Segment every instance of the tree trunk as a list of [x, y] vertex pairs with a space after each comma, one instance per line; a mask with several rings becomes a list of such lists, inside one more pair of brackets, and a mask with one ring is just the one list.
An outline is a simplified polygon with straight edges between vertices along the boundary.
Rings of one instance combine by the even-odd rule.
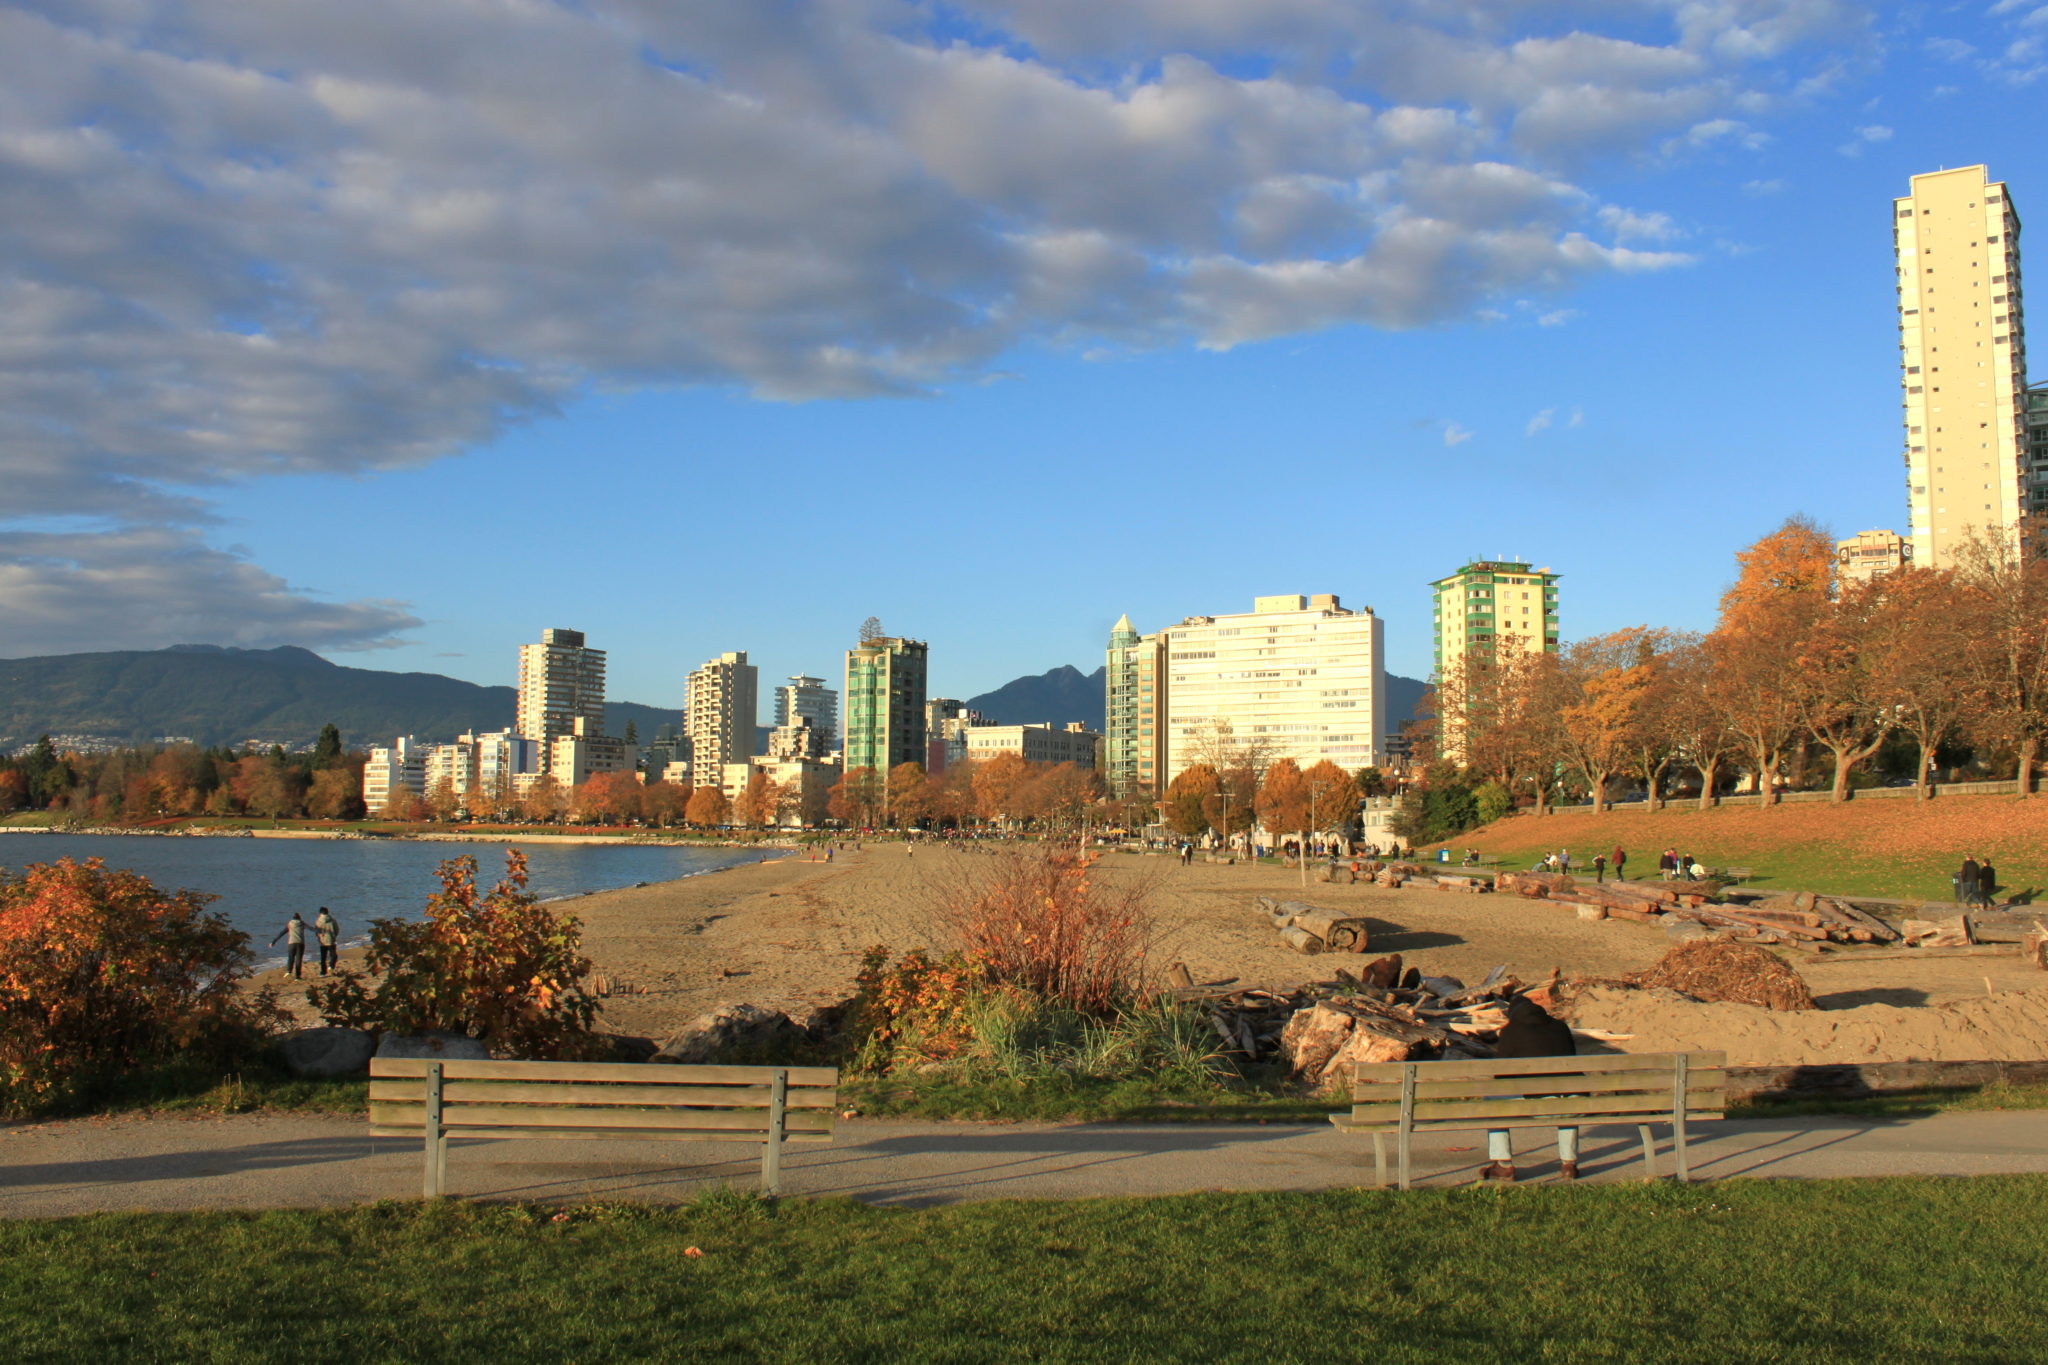
[[1831, 793], [1831, 800], [1835, 803], [1845, 803], [1848, 799], [1848, 779], [1851, 769], [1851, 764], [1844, 751], [1829, 746], [1834, 759], [1834, 769]]
[[1918, 763], [1915, 779], [1915, 801], [1924, 802], [1932, 797], [1928, 777], [1934, 745], [1925, 736], [1916, 736]]
[[2033, 771], [2039, 746], [2039, 738], [2030, 736], [2020, 746], [2016, 776], [2016, 786], [2017, 794], [2022, 797], [2031, 797], [2034, 793]]
[[1594, 814], [1606, 813], [1607, 805], [1605, 795], [1607, 778], [1604, 774], [1593, 781], [1591, 794]]
[[1705, 810], [1712, 808], [1719, 764], [1719, 760], [1716, 759], [1695, 764], [1701, 775], [1701, 790], [1698, 809]]

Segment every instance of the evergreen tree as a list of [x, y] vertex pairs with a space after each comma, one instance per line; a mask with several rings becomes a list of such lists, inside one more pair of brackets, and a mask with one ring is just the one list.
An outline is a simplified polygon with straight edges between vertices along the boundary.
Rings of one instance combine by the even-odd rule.
[[343, 751], [342, 738], [337, 726], [330, 722], [322, 727], [312, 755], [312, 767], [322, 769], [333, 766], [339, 761]]

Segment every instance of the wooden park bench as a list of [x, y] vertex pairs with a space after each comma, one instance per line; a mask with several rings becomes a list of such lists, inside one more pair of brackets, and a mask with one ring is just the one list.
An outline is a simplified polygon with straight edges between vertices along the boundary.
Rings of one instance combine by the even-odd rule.
[[1725, 1117], [1726, 1061], [1725, 1052], [1673, 1053], [1357, 1064], [1353, 1075], [1351, 1112], [1331, 1116], [1331, 1122], [1344, 1131], [1370, 1134], [1374, 1139], [1377, 1180], [1382, 1187], [1387, 1181], [1386, 1139], [1391, 1134], [1398, 1139], [1399, 1188], [1410, 1189], [1411, 1139], [1415, 1132], [1635, 1125], [1641, 1137], [1647, 1171], [1655, 1177], [1652, 1123], [1671, 1125], [1677, 1178], [1688, 1181], [1687, 1123]]
[[438, 1198], [445, 1186], [448, 1138], [592, 1138], [754, 1142], [762, 1144], [762, 1188], [771, 1195], [779, 1192], [781, 1150], [786, 1142], [823, 1142], [832, 1139], [838, 1073], [831, 1067], [695, 1066], [686, 1065], [372, 1058], [370, 1073], [370, 1135], [425, 1138], [424, 1197]]

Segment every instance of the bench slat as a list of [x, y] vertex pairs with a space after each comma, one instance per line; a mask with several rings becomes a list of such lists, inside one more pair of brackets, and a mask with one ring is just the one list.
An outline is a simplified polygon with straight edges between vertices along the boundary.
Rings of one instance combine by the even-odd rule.
[[[1589, 1075], [1506, 1077], [1438, 1081], [1422, 1079], [1431, 1073], [1419, 1072], [1414, 1091], [1416, 1099], [1511, 1098], [1538, 1092], [1568, 1091], [1576, 1094], [1637, 1092], [1663, 1095], [1668, 1103], [1673, 1091], [1673, 1073], [1669, 1067], [1654, 1073], [1632, 1072]], [[1392, 1084], [1353, 1085], [1353, 1103], [1399, 1102], [1401, 1084]], [[1688, 1094], [1695, 1094], [1725, 1087], [1725, 1070], [1695, 1070], [1688, 1073]]]
[[[1653, 1118], [1672, 1114], [1672, 1100], [1669, 1093], [1662, 1096], [1595, 1096], [1536, 1099], [1418, 1101], [1413, 1110], [1416, 1126], [1433, 1121], [1465, 1120], [1474, 1123], [1497, 1117], [1523, 1117], [1585, 1115], [1641, 1115]], [[1390, 1116], [1398, 1120], [1399, 1105], [1354, 1106], [1352, 1116], [1359, 1121], [1380, 1121]], [[1721, 1105], [1700, 1103], [1689, 1096], [1688, 1109], [1719, 1109]]]
[[[774, 1069], [786, 1069], [790, 1088], [837, 1085], [838, 1072], [832, 1067], [703, 1066], [642, 1063], [606, 1063], [445, 1060], [439, 1062], [445, 1080], [516, 1080], [574, 1082], [620, 1082], [680, 1085], [762, 1085]], [[428, 1059], [372, 1058], [369, 1072], [373, 1078], [425, 1077]]]
[[[1363, 1083], [1399, 1083], [1403, 1066], [1418, 1065], [1417, 1079], [1446, 1080], [1549, 1072], [1566, 1074], [1646, 1071], [1670, 1076], [1675, 1054], [1665, 1053], [1453, 1061], [1362, 1063], [1355, 1066], [1354, 1078]], [[1710, 1069], [1726, 1067], [1725, 1051], [1686, 1053], [1690, 1069]]]
[[[454, 1081], [443, 1084], [444, 1102], [680, 1106], [765, 1108], [770, 1099], [770, 1086], [679, 1086], [535, 1082]], [[424, 1103], [424, 1080], [375, 1078], [370, 1085], [370, 1100]], [[792, 1091], [785, 1103], [789, 1109], [835, 1107], [837, 1089], [811, 1087]]]
[[[508, 1106], [445, 1104], [441, 1123], [447, 1128], [491, 1129], [512, 1126], [540, 1129], [572, 1128], [713, 1131], [739, 1131], [767, 1133], [770, 1119], [766, 1110], [634, 1109], [549, 1109], [526, 1105]], [[425, 1105], [371, 1104], [371, 1125], [381, 1127], [425, 1127]], [[798, 1111], [785, 1115], [787, 1132], [830, 1132], [834, 1116], [828, 1111]]]
[[[653, 1129], [582, 1130], [545, 1128], [513, 1128], [493, 1126], [479, 1129], [443, 1129], [450, 1138], [491, 1139], [544, 1139], [716, 1142], [746, 1142], [758, 1145], [765, 1141], [765, 1132], [754, 1133], [715, 1131], [699, 1132]], [[422, 1134], [419, 1127], [381, 1127], [372, 1125], [369, 1136], [401, 1138], [417, 1142]], [[823, 1143], [833, 1141], [832, 1133], [789, 1132], [784, 1138], [787, 1143]]]
[[[1414, 1132], [1471, 1132], [1482, 1129], [1553, 1129], [1561, 1126], [1584, 1128], [1611, 1126], [1633, 1127], [1645, 1123], [1669, 1124], [1671, 1112], [1668, 1106], [1656, 1115], [1584, 1115], [1570, 1121], [1561, 1121], [1559, 1116], [1493, 1118], [1481, 1123], [1467, 1119], [1416, 1123], [1411, 1126]], [[1396, 1134], [1399, 1127], [1397, 1119], [1360, 1122], [1345, 1114], [1329, 1116], [1332, 1125], [1348, 1133], [1368, 1134], [1375, 1133]], [[1726, 1117], [1721, 1109], [1687, 1109], [1687, 1120], [1715, 1120]]]

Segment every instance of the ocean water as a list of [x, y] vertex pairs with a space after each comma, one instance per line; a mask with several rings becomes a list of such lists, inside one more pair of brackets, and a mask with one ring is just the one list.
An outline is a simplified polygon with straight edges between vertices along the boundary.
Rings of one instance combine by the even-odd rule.
[[759, 850], [632, 844], [604, 845], [460, 843], [389, 840], [282, 840], [247, 838], [42, 834], [0, 834], [0, 866], [17, 873], [26, 864], [99, 857], [110, 867], [138, 871], [163, 888], [196, 890], [218, 897], [211, 907], [251, 936], [261, 960], [283, 952], [267, 946], [295, 909], [310, 923], [323, 904], [338, 919], [346, 944], [365, 942], [372, 919], [422, 917], [427, 898], [439, 887], [434, 872], [442, 861], [469, 854], [477, 859], [477, 882], [488, 887], [502, 874], [506, 847], [520, 847], [528, 856], [529, 890], [545, 899], [698, 875], [761, 860]]

